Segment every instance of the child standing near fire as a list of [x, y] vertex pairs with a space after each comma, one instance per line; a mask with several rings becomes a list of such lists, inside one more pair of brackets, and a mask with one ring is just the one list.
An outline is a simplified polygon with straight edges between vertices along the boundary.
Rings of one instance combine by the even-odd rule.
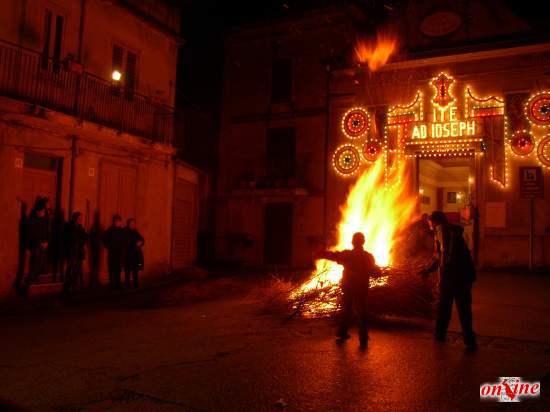
[[368, 315], [367, 308], [367, 299], [370, 276], [378, 277], [381, 273], [381, 269], [376, 265], [373, 255], [364, 250], [365, 237], [362, 232], [358, 232], [353, 235], [352, 241], [353, 249], [349, 249], [341, 251], [331, 251], [323, 250], [316, 253], [315, 256], [318, 259], [324, 259], [331, 260], [343, 266], [344, 269], [341, 281], [342, 301], [340, 322], [337, 335], [341, 342], [351, 337], [347, 332], [355, 311], [358, 317], [359, 333], [360, 344], [363, 348], [367, 345], [368, 337], [367, 319]]

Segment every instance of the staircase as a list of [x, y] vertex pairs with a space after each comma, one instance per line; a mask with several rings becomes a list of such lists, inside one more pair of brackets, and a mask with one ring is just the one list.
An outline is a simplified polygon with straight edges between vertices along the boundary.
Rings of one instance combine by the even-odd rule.
[[57, 294], [61, 293], [63, 289], [63, 282], [57, 281], [53, 281], [53, 274], [42, 274], [44, 275], [39, 275], [37, 281], [30, 284], [29, 283], [28, 294], [29, 297], [34, 296], [41, 296]]

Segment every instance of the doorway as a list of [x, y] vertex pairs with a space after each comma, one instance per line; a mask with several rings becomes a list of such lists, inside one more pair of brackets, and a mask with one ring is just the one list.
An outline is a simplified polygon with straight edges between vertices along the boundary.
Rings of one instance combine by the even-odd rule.
[[475, 157], [471, 157], [444, 158], [438, 159], [419, 159], [418, 170], [418, 175], [420, 206], [420, 212], [429, 214], [435, 210], [443, 211], [450, 223], [458, 224], [464, 227], [464, 237], [473, 252], [475, 245], [475, 229], [477, 224], [474, 211], [476, 204], [476, 177]]
[[291, 265], [292, 259], [292, 225], [293, 203], [269, 203], [265, 205], [264, 214], [264, 264], [279, 265]]
[[196, 257], [197, 219], [197, 185], [177, 177], [175, 183], [175, 188], [172, 236], [172, 264], [175, 270], [191, 266], [194, 262]]

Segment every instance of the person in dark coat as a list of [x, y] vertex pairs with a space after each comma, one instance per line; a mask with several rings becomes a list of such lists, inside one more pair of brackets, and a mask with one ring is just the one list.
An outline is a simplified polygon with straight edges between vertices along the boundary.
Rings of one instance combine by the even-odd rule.
[[48, 247], [50, 240], [50, 230], [49, 221], [46, 215], [47, 212], [44, 205], [39, 205], [32, 210], [28, 226], [27, 240], [30, 253], [30, 266], [29, 275], [27, 281], [29, 282], [36, 281], [39, 275], [48, 273]]
[[137, 229], [136, 221], [133, 217], [127, 220], [127, 225], [125, 229], [125, 244], [126, 248], [125, 253], [125, 283], [126, 287], [130, 287], [131, 277], [133, 282], [133, 287], [138, 288], [138, 277], [139, 271], [143, 270], [144, 266], [144, 260], [142, 248], [145, 242], [144, 239]]
[[125, 234], [122, 225], [122, 219], [120, 215], [115, 214], [112, 219], [112, 225], [104, 233], [102, 237], [102, 242], [108, 253], [108, 262], [109, 280], [111, 288], [120, 288], [121, 273], [124, 262], [125, 242]]
[[365, 237], [362, 233], [358, 232], [353, 235], [352, 244], [354, 249], [333, 252], [329, 251], [321, 251], [315, 256], [319, 259], [328, 259], [344, 266], [343, 276], [341, 280], [342, 298], [342, 309], [340, 323], [337, 335], [340, 340], [344, 340], [349, 338], [348, 329], [355, 310], [359, 318], [359, 335], [361, 347], [367, 344], [368, 336], [367, 319], [368, 315], [367, 308], [367, 299], [370, 276], [380, 276], [380, 268], [376, 265], [374, 257], [368, 252], [364, 250]]
[[65, 256], [67, 264], [64, 282], [64, 290], [68, 292], [78, 285], [83, 288], [83, 261], [85, 258], [85, 245], [88, 240], [88, 236], [83, 226], [83, 216], [81, 212], [76, 212], [71, 215], [71, 220], [65, 224], [64, 232], [65, 250]]
[[434, 243], [436, 258], [431, 268], [426, 271], [439, 268], [439, 290], [440, 296], [438, 306], [435, 333], [435, 338], [439, 341], [445, 341], [448, 326], [451, 318], [453, 302], [456, 303], [462, 330], [464, 344], [471, 349], [476, 349], [476, 339], [472, 324], [472, 296], [471, 291], [473, 282], [477, 279], [474, 263], [467, 245], [463, 237], [463, 228], [458, 225], [448, 223], [446, 216], [442, 211], [434, 211], [430, 218], [434, 233]]

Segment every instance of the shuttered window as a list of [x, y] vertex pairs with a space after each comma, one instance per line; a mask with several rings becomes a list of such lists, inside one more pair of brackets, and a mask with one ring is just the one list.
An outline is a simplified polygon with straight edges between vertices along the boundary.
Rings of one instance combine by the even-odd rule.
[[52, 67], [55, 72], [58, 72], [60, 68], [60, 60], [63, 58], [62, 53], [63, 33], [64, 27], [64, 18], [61, 14], [57, 14], [46, 8], [44, 15], [43, 44], [41, 63], [40, 65], [43, 70], [47, 70], [49, 66], [49, 60], [52, 59], [53, 61]]
[[136, 82], [136, 74], [137, 58], [136, 54], [131, 52], [127, 52], [126, 65], [126, 71], [125, 69], [126, 74], [125, 81], [126, 97], [131, 98], [133, 94], [135, 88]]
[[115, 70], [122, 71], [123, 69], [123, 56], [124, 52], [123, 48], [116, 45], [114, 45], [113, 48], [112, 65], [113, 71]]
[[277, 58], [272, 61], [271, 95], [272, 103], [289, 103], [292, 99], [292, 59], [285, 59]]
[[[122, 75], [119, 85], [125, 89], [124, 96], [128, 99], [132, 99], [135, 90], [137, 86], [137, 54], [117, 45], [113, 45], [113, 51], [112, 66], [113, 70], [119, 71]], [[114, 94], [118, 94], [119, 90], [114, 88]]]
[[44, 19], [43, 47], [42, 57], [41, 62], [41, 68], [45, 70], [48, 68], [48, 62], [49, 56], [51, 35], [52, 17], [52, 12], [49, 10], [45, 10]]

